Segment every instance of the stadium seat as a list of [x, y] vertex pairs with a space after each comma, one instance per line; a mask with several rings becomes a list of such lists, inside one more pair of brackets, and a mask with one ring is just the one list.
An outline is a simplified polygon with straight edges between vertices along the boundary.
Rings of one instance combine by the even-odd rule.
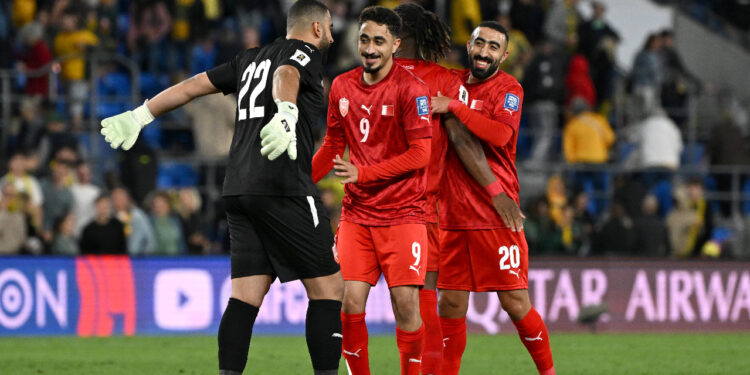
[[666, 216], [668, 212], [672, 209], [673, 205], [672, 192], [672, 183], [668, 180], [660, 180], [654, 187], [650, 189], [650, 193], [654, 195], [657, 199], [659, 203], [659, 214], [662, 218]]
[[157, 176], [157, 188], [162, 189], [185, 187], [198, 185], [199, 177], [197, 172], [190, 163], [171, 163], [167, 162], [159, 164]]
[[750, 179], [746, 179], [743, 184], [741, 192], [742, 192], [743, 198], [741, 202], [742, 211], [743, 215], [747, 215], [750, 214], [750, 197], [750, 183]]
[[695, 142], [692, 149], [686, 145], [682, 152], [681, 157], [681, 166], [695, 166], [700, 165], [704, 157], [705, 151], [705, 144], [699, 142]]

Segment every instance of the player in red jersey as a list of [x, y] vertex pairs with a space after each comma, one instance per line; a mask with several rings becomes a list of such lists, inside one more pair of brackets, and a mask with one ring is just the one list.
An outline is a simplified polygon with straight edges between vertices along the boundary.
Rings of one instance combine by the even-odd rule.
[[[383, 7], [368, 7], [361, 12], [358, 48], [364, 65], [339, 76], [333, 81], [329, 96], [328, 127], [324, 142], [313, 160], [313, 181], [318, 181], [333, 167], [346, 185], [341, 219], [336, 238], [336, 247], [345, 282], [345, 292], [342, 313], [343, 353], [351, 374], [369, 374], [367, 328], [364, 320], [366, 302], [371, 286], [376, 284], [382, 272], [390, 289], [396, 324], [397, 345], [400, 353], [402, 374], [419, 374], [424, 330], [419, 313], [419, 289], [424, 283], [426, 261], [427, 235], [425, 225], [425, 209], [426, 167], [430, 158], [430, 140], [432, 132], [429, 109], [429, 91], [425, 84], [403, 67], [393, 62], [392, 53], [399, 47], [400, 19], [393, 11]], [[349, 146], [351, 163], [338, 157]]]
[[[484, 188], [470, 177], [462, 166], [455, 152], [449, 151], [441, 187], [452, 193], [439, 195], [441, 256], [438, 286], [440, 290], [439, 312], [446, 344], [444, 351], [443, 374], [458, 374], [461, 357], [466, 345], [466, 328], [465, 321], [470, 291], [479, 292], [494, 291], [516, 327], [522, 342], [530, 353], [540, 374], [555, 374], [546, 326], [531, 304], [528, 293], [528, 250], [522, 227], [522, 214], [517, 210], [519, 186], [515, 164], [516, 147], [523, 95], [522, 87], [513, 77], [498, 69], [499, 64], [507, 57], [508, 32], [498, 22], [481, 22], [467, 44], [470, 67], [464, 74], [466, 88], [469, 92], [469, 105], [448, 97], [433, 97], [433, 113], [451, 112], [482, 141], [488, 161], [497, 180]], [[507, 197], [503, 206], [511, 208], [497, 210], [486, 192], [498, 192]]]
[[[441, 327], [437, 312], [437, 295], [436, 291], [439, 254], [438, 207], [438, 193], [449, 139], [467, 171], [483, 186], [493, 182], [495, 178], [486, 160], [481, 144], [452, 114], [432, 114], [433, 130], [430, 162], [427, 168], [426, 216], [428, 237], [429, 241], [427, 270], [424, 287], [420, 292], [420, 312], [425, 328], [425, 341], [422, 359], [422, 374], [440, 374], [443, 352], [443, 340]], [[393, 9], [402, 19], [401, 44], [394, 60], [420, 78], [428, 85], [431, 95], [444, 94], [452, 98], [462, 100], [467, 105], [468, 93], [462, 85], [462, 80], [458, 75], [435, 63], [451, 49], [451, 39], [450, 28], [433, 13], [414, 3], [405, 3]]]

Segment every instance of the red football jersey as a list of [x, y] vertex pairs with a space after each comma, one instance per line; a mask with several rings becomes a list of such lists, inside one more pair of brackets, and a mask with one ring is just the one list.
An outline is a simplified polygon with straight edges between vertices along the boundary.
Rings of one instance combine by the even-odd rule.
[[[489, 166], [501, 184], [504, 192], [518, 203], [519, 184], [515, 164], [516, 148], [523, 96], [523, 89], [516, 79], [503, 71], [499, 71], [496, 75], [486, 81], [473, 84], [463, 83], [469, 93], [468, 106], [473, 110], [478, 111], [487, 118], [494, 119], [506, 111], [511, 114], [512, 122], [501, 126], [512, 126], [514, 133], [510, 140], [502, 147], [495, 147], [481, 140]], [[453, 147], [449, 145], [447, 155], [445, 172], [443, 177], [439, 196], [440, 212], [440, 229], [479, 229], [506, 228], [501, 217], [497, 213], [487, 192], [465, 170]], [[463, 81], [469, 78], [469, 70], [462, 72]]]
[[[406, 152], [409, 140], [431, 137], [432, 127], [430, 119], [429, 90], [423, 82], [400, 65], [394, 64], [385, 79], [373, 85], [363, 83], [363, 67], [358, 67], [335, 78], [330, 89], [328, 115], [328, 128], [343, 128], [344, 137], [350, 152], [350, 161], [357, 166], [368, 166], [383, 162]], [[426, 174], [425, 169], [419, 169], [396, 177], [392, 179], [346, 185], [341, 220], [355, 222], [363, 225], [380, 226], [413, 223], [423, 224], [425, 220], [425, 202]]]
[[[401, 65], [421, 79], [428, 86], [430, 96], [437, 96], [438, 91], [444, 96], [460, 100], [467, 105], [468, 92], [462, 85], [462, 79], [455, 73], [435, 63], [418, 60], [402, 58], [394, 58], [395, 62]], [[427, 168], [426, 213], [426, 222], [431, 223], [438, 223], [438, 192], [445, 165], [448, 139], [440, 121], [440, 114], [433, 114], [432, 119], [433, 128], [431, 146], [431, 157]]]

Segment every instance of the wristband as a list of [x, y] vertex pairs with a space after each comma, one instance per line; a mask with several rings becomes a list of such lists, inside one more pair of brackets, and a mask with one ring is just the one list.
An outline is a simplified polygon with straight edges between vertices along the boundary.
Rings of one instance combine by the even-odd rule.
[[147, 99], [142, 105], [133, 110], [133, 117], [138, 125], [142, 128], [144, 127], [153, 121], [154, 117], [148, 108], [146, 104], [148, 101]]
[[459, 107], [462, 103], [463, 104], [461, 101], [454, 99], [449, 102], [448, 107], [447, 107], [449, 111], [452, 111]]
[[485, 186], [484, 188], [491, 198], [499, 194], [504, 192], [503, 188], [500, 181], [499, 180], [495, 180], [495, 181]]
[[276, 99], [275, 102], [277, 105], [278, 113], [284, 115], [288, 119], [293, 120], [296, 124], [298, 117], [298, 110], [297, 106], [293, 103]]

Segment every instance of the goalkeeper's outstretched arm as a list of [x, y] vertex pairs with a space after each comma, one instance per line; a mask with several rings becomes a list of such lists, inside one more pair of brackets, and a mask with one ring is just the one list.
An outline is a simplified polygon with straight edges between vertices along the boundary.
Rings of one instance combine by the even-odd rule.
[[109, 143], [111, 147], [115, 149], [121, 146], [123, 150], [129, 150], [134, 144], [137, 139], [141, 129], [154, 120], [154, 118], [183, 105], [195, 98], [220, 91], [209, 81], [207, 74], [203, 72], [184, 81], [168, 88], [161, 92], [151, 100], [133, 110], [122, 113], [102, 120], [101, 134], [105, 136], [105, 141]]
[[210, 81], [206, 73], [202, 72], [164, 90], [151, 99], [146, 104], [154, 118], [186, 104], [195, 98], [209, 94], [218, 93], [219, 91]]

